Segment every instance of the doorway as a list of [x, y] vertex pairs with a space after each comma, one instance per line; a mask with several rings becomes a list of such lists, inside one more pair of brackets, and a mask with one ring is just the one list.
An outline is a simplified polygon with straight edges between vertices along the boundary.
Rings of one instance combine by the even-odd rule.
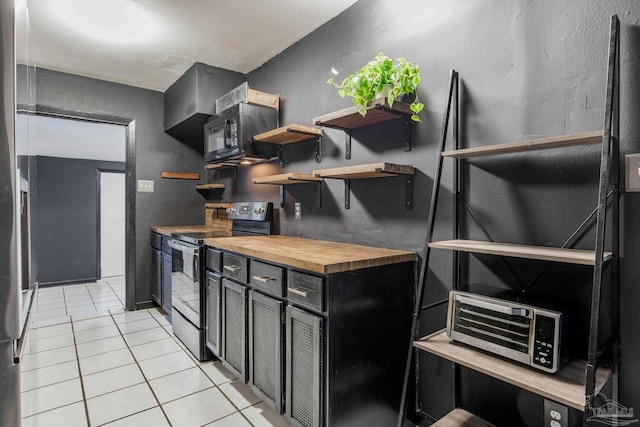
[[98, 211], [99, 219], [99, 243], [97, 255], [98, 275], [101, 279], [125, 275], [125, 251], [126, 243], [125, 232], [126, 228], [125, 221], [125, 174], [121, 172], [100, 171], [98, 172], [99, 180], [99, 207]]

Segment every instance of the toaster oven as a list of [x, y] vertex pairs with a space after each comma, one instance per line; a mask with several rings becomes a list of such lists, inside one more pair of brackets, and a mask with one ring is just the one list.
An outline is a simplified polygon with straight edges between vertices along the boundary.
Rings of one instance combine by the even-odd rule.
[[506, 300], [458, 291], [450, 291], [449, 298], [446, 333], [451, 339], [528, 365], [546, 372], [555, 373], [560, 369], [565, 359], [561, 341], [562, 322], [563, 316], [561, 312], [541, 308]]

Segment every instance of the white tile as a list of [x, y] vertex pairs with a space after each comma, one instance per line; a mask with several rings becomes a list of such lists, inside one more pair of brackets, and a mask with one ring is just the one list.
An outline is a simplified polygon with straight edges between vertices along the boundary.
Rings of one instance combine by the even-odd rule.
[[107, 424], [104, 427], [129, 427], [133, 426], [138, 427], [171, 427], [161, 409], [158, 407], [153, 408]]
[[66, 305], [64, 299], [58, 300], [57, 298], [56, 300], [44, 301], [40, 301], [35, 305], [36, 309], [36, 311], [45, 311], [50, 310], [61, 309], [65, 308]]
[[35, 320], [41, 320], [51, 318], [62, 317], [67, 315], [67, 313], [65, 309], [56, 309], [52, 310], [38, 311], [32, 313], [32, 318]]
[[84, 295], [88, 294], [88, 290], [86, 286], [81, 284], [77, 284], [79, 285], [72, 285], [64, 287], [64, 290], [65, 298], [67, 298], [71, 296]]
[[50, 326], [62, 324], [71, 322], [71, 317], [66, 315], [50, 318], [40, 320], [36, 320], [33, 315], [32, 318], [31, 323], [29, 327], [31, 329], [37, 329]]
[[66, 312], [67, 310], [67, 314], [73, 315], [74, 314], [80, 314], [91, 313], [96, 312], [96, 308], [92, 303], [89, 305], [84, 305], [71, 307], [67, 307]]
[[146, 383], [144, 383], [86, 400], [91, 426], [98, 426], [157, 406], [157, 402], [153, 396], [149, 387]]
[[182, 427], [201, 426], [231, 414], [236, 411], [233, 406], [217, 388], [211, 388], [162, 405], [173, 427]]
[[83, 385], [85, 393], [87, 399], [128, 387], [145, 382], [145, 380], [136, 363], [127, 365], [89, 375], [83, 375]]
[[160, 326], [152, 329], [144, 330], [123, 335], [124, 339], [130, 347], [164, 339], [168, 338], [167, 332]]
[[38, 339], [34, 340], [30, 340], [28, 344], [29, 349], [28, 353], [37, 353], [63, 347], [73, 346], [74, 344], [73, 334], [67, 334], [63, 335], [59, 335], [51, 337]]
[[224, 367], [220, 361], [215, 361], [200, 365], [200, 369], [202, 369], [209, 378], [217, 385], [223, 384], [231, 381], [237, 379], [229, 370]]
[[118, 300], [114, 300], [116, 301], [101, 302], [97, 302], [94, 304], [96, 308], [96, 309], [101, 310], [105, 310], [105, 309], [122, 307], [122, 303]]
[[84, 320], [76, 320], [74, 315], [73, 327], [75, 332], [91, 329], [113, 325], [114, 325], [113, 319], [110, 316], [104, 317], [93, 318]]
[[250, 390], [249, 386], [243, 383], [239, 379], [234, 381], [220, 385], [219, 388], [225, 395], [237, 408], [241, 410], [260, 402], [262, 400]]
[[60, 363], [55, 365], [27, 371], [21, 372], [21, 391], [24, 392], [37, 388], [73, 379], [79, 377], [78, 365], [77, 361], [73, 360], [72, 361]]
[[113, 337], [76, 345], [78, 356], [80, 358], [82, 358], [125, 348], [126, 344], [120, 335], [116, 337]]
[[83, 313], [79, 313], [73, 314], [72, 319], [75, 322], [103, 317], [110, 317], [111, 313], [107, 310], [105, 309], [101, 309], [103, 310], [98, 310], [94, 312]]
[[153, 307], [146, 310], [154, 317], [163, 317], [167, 316], [167, 314], [162, 308], [158, 307]]
[[65, 303], [67, 308], [85, 305], [93, 305], [93, 301], [90, 297], [87, 297], [83, 298], [79, 298], [71, 300], [67, 300]]
[[125, 313], [126, 312], [124, 308], [124, 299], [121, 299], [122, 304], [123, 302], [123, 307], [111, 308], [110, 307], [109, 311], [112, 315], [121, 314]]
[[27, 371], [66, 362], [75, 360], [77, 359], [76, 350], [73, 346], [69, 346], [37, 353], [24, 355], [21, 361], [21, 371]]
[[252, 427], [252, 425], [245, 419], [241, 413], [237, 412], [230, 415], [206, 425], [206, 427]]
[[43, 387], [37, 388], [21, 394], [21, 400], [22, 416], [27, 417], [42, 412], [74, 403], [79, 402], [83, 400], [81, 384], [79, 379], [73, 379], [71, 380]]
[[180, 351], [182, 350], [179, 345], [171, 338], [161, 340], [133, 347], [130, 349], [137, 361], [141, 361]]
[[147, 380], [151, 380], [159, 377], [195, 367], [196, 365], [186, 353], [182, 352], [175, 352], [163, 356], [157, 357], [139, 362], [141, 368], [146, 376]]
[[84, 405], [81, 401], [80, 402], [65, 406], [38, 414], [27, 418], [22, 418], [21, 427], [76, 427], [87, 426], [86, 413]]
[[213, 382], [198, 368], [192, 368], [149, 381], [149, 383], [161, 405], [162, 404], [214, 386]]
[[116, 293], [111, 292], [110, 294], [104, 294], [96, 295], [92, 296], [94, 303], [106, 302], [115, 301], [119, 301], [118, 297], [114, 294]]
[[130, 364], [136, 362], [128, 348], [117, 350], [85, 358], [79, 359], [80, 368], [83, 375], [89, 375], [98, 372]]
[[149, 329], [156, 328], [160, 327], [160, 325], [156, 319], [152, 318], [147, 319], [119, 324], [118, 326], [122, 334], [128, 334]]
[[145, 310], [139, 310], [137, 311], [130, 311], [120, 314], [113, 315], [114, 321], [118, 324], [150, 318], [152, 316]]
[[79, 294], [65, 295], [65, 300], [67, 304], [77, 303], [79, 301], [87, 301], [91, 302], [91, 297], [89, 293], [85, 292], [86, 293]]
[[29, 336], [30, 340], [34, 340], [72, 333], [71, 323], [67, 322], [68, 323], [64, 323], [50, 326], [42, 327], [35, 329], [30, 327]]
[[79, 344], [95, 341], [101, 339], [113, 337], [121, 335], [118, 329], [115, 324], [110, 325], [101, 327], [87, 330], [76, 331], [74, 335], [75, 335], [76, 343]]
[[256, 427], [289, 427], [290, 425], [284, 417], [280, 415], [263, 402], [242, 410], [242, 414]]

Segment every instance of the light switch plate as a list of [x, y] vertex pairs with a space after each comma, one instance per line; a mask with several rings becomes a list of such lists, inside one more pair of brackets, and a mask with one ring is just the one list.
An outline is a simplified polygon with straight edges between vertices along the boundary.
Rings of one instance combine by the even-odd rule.
[[625, 192], [640, 192], [640, 154], [629, 154], [625, 156]]
[[301, 203], [296, 202], [294, 206], [295, 206], [295, 219], [301, 219]]
[[137, 191], [140, 192], [154, 192], [154, 181], [152, 180], [138, 180], [137, 183]]

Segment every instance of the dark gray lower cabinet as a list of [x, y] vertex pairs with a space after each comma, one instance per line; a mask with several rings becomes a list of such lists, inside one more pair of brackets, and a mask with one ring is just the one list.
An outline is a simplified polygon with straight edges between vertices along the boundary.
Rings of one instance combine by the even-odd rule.
[[173, 269], [172, 255], [166, 252], [162, 252], [162, 302], [161, 306], [164, 311], [170, 314], [172, 313], [171, 294], [171, 277]]
[[247, 288], [228, 279], [222, 278], [222, 320], [223, 324], [222, 333], [222, 341], [223, 345], [222, 354], [222, 364], [233, 373], [237, 378], [246, 383], [247, 379]]
[[223, 357], [220, 346], [222, 333], [220, 318], [221, 306], [221, 282], [222, 278], [220, 274], [209, 271], [207, 271], [206, 278], [206, 301], [207, 301], [205, 334], [206, 338], [206, 345], [213, 354], [219, 358]]
[[283, 316], [284, 302], [264, 295], [251, 289], [249, 299], [249, 384], [252, 390], [274, 409], [280, 413], [282, 413], [283, 401]]
[[321, 427], [322, 413], [322, 382], [323, 352], [322, 348], [323, 318], [288, 305], [286, 309], [286, 398], [285, 413], [291, 424], [296, 427]]

